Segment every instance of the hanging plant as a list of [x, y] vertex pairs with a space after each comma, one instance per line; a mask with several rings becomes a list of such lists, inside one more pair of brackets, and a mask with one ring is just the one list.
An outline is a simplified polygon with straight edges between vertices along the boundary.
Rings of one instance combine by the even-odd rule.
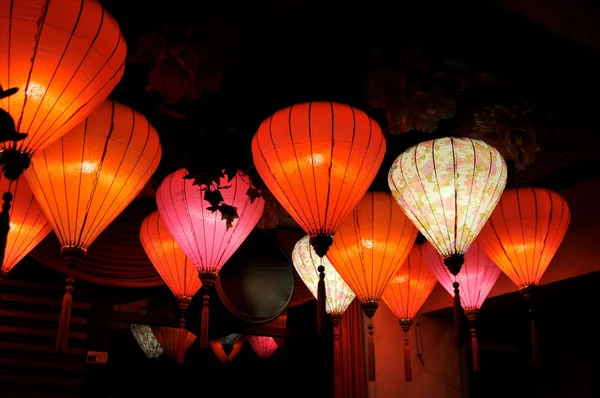
[[369, 105], [385, 110], [390, 134], [397, 135], [406, 133], [413, 130], [430, 133], [436, 131], [439, 121], [454, 117], [456, 110], [456, 102], [455, 98], [462, 82], [450, 65], [437, 65], [427, 62], [419, 50], [414, 46], [392, 57], [378, 57], [368, 77], [366, 92], [366, 98]]
[[531, 105], [528, 101], [520, 100], [497, 104], [479, 109], [473, 114], [473, 125], [469, 137], [481, 139], [498, 149], [507, 160], [513, 160], [516, 168], [523, 171], [534, 162], [540, 149], [538, 144], [536, 131], [533, 125], [533, 110]]
[[230, 29], [225, 29], [216, 23], [198, 23], [185, 26], [172, 23], [159, 32], [151, 32], [138, 39], [138, 50], [133, 56], [129, 58], [129, 62], [152, 63], [146, 88], [148, 92], [156, 91], [162, 95], [166, 103], [173, 104], [183, 100], [192, 100], [200, 98], [203, 94], [220, 90], [224, 71], [232, 62], [234, 31]]

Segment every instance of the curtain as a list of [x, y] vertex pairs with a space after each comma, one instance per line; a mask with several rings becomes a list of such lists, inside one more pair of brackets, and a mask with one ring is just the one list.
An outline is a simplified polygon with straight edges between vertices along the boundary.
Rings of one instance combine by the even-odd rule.
[[340, 332], [341, 344], [343, 396], [343, 398], [367, 398], [367, 386], [365, 368], [365, 360], [363, 336], [362, 311], [359, 300], [354, 300], [342, 317]]

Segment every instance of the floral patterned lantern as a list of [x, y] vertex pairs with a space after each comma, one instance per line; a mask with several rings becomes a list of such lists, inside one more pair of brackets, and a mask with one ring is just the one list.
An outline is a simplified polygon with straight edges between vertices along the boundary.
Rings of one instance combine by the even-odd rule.
[[219, 271], [248, 236], [261, 217], [264, 207], [264, 200], [260, 198], [251, 200], [247, 193], [250, 186], [249, 177], [239, 172], [234, 176], [227, 176], [221, 179], [218, 186], [228, 188], [220, 190], [224, 203], [236, 208], [239, 216], [229, 226], [215, 210], [210, 208], [209, 202], [205, 200], [205, 192], [215, 187], [195, 186], [193, 180], [184, 178], [187, 173], [185, 169], [181, 169], [165, 177], [157, 191], [156, 198], [159, 212], [171, 234], [197, 270], [204, 289], [200, 337], [200, 348], [208, 348], [209, 289], [214, 285]]
[[503, 272], [517, 285], [520, 291], [529, 302], [531, 318], [532, 351], [534, 364], [538, 362], [535, 323], [533, 315], [532, 292], [546, 270], [563, 240], [570, 222], [570, 212], [568, 204], [561, 196], [550, 190], [538, 188], [518, 188], [505, 191], [497, 207], [482, 230], [478, 241], [483, 249]]
[[461, 302], [467, 316], [471, 324], [471, 334], [473, 371], [478, 372], [480, 369], [476, 325], [476, 320], [482, 305], [499, 276], [501, 272], [499, 268], [494, 264], [481, 248], [479, 244], [475, 240], [465, 255], [465, 260], [462, 271], [456, 276], [452, 275], [447, 269], [443, 263], [443, 259], [429, 243], [425, 243], [425, 251], [428, 259], [428, 263], [431, 270], [443, 287], [447, 290], [449, 294], [454, 295], [454, 290], [453, 283], [458, 282], [462, 287], [462, 293], [460, 297]]
[[405, 263], [398, 271], [396, 275], [389, 283], [382, 297], [383, 300], [390, 309], [399, 320], [401, 327], [405, 334], [404, 364], [405, 370], [405, 381], [412, 381], [412, 372], [408, 332], [417, 313], [429, 296], [437, 282], [434, 275], [428, 270], [423, 252], [423, 245], [416, 244], [413, 247]]
[[332, 264], [360, 300], [362, 310], [369, 319], [368, 354], [368, 374], [370, 382], [375, 380], [374, 340], [374, 328], [372, 320], [384, 291], [390, 281], [404, 262], [414, 244], [418, 231], [397, 205], [389, 193], [377, 192], [367, 192], [358, 205], [340, 226], [329, 252], [328, 257]]
[[[361, 199], [375, 177], [384, 157], [386, 145], [379, 125], [364, 112], [351, 106], [330, 102], [310, 102], [295, 105], [278, 111], [263, 122], [253, 138], [252, 149], [254, 165], [267, 187], [290, 215], [310, 237], [310, 241], [319, 257], [325, 256], [332, 243], [333, 235], [346, 217]], [[318, 325], [320, 330], [326, 313], [324, 272], [325, 268], [322, 263], [319, 267], [320, 281], [318, 285]]]
[[[388, 182], [393, 195], [406, 214], [444, 259], [444, 263], [453, 275], [457, 276], [464, 261], [464, 255], [494, 209], [505, 187], [507, 178], [507, 167], [500, 153], [494, 148], [482, 141], [468, 138], [450, 138], [446, 137], [420, 143], [408, 149], [395, 160], [389, 172]], [[454, 286], [455, 291], [454, 312], [457, 331], [460, 314], [459, 283], [455, 281]]]
[[162, 355], [164, 351], [162, 347], [158, 341], [150, 326], [146, 325], [131, 324], [130, 329], [135, 339], [147, 358], [152, 359], [158, 359]]

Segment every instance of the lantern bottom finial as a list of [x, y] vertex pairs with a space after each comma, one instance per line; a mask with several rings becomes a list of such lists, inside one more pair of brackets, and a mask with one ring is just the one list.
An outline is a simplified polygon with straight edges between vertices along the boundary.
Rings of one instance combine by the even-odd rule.
[[61, 255], [64, 261], [67, 268], [71, 270], [77, 268], [81, 263], [86, 254], [86, 250], [77, 246], [66, 246], [61, 249]]
[[373, 317], [376, 312], [378, 308], [378, 303], [374, 301], [369, 301], [367, 302], [362, 302], [361, 304], [361, 308], [365, 314], [369, 319]]
[[327, 253], [333, 242], [333, 236], [326, 234], [318, 234], [318, 235], [310, 237], [309, 241], [315, 252], [320, 258], [324, 257]]
[[454, 254], [452, 255], [444, 258], [444, 263], [452, 275], [457, 276], [461, 269], [463, 264], [464, 264], [464, 255], [462, 254]]
[[31, 163], [31, 158], [28, 154], [12, 149], [6, 149], [1, 151], [0, 152], [0, 165], [2, 165], [3, 173], [6, 178], [12, 181], [14, 181], [18, 179], [26, 169], [28, 169]]

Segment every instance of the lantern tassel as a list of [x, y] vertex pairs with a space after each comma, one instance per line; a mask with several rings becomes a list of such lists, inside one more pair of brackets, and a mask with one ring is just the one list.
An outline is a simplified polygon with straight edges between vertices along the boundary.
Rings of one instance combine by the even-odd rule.
[[317, 293], [317, 319], [318, 333], [322, 335], [324, 328], [325, 324], [326, 310], [326, 296], [324, 267], [322, 263], [322, 257], [321, 259], [321, 264], [318, 268], [319, 275], [319, 279]]
[[[11, 192], [5, 192], [2, 197], [3, 201], [2, 205], [2, 209], [0, 213], [0, 268], [3, 266], [4, 262], [7, 240], [10, 227], [10, 213], [11, 203], [13, 199], [13, 196]], [[4, 275], [7, 272], [1, 271]], [[4, 279], [4, 276], [1, 276], [0, 279]], [[9, 190], [12, 183], [12, 181], [9, 186]]]
[[531, 339], [532, 361], [535, 365], [539, 364], [537, 336], [534, 311], [533, 292], [534, 286], [529, 286], [519, 289], [527, 301], [529, 306], [530, 327]]
[[185, 326], [186, 324], [185, 315], [191, 301], [188, 297], [182, 297], [178, 299], [178, 303], [180, 310], [180, 329], [178, 345], [177, 360], [178, 364], [183, 364], [185, 355], [184, 348], [185, 340], [187, 333]]
[[201, 318], [200, 336], [199, 339], [200, 348], [208, 348], [209, 324], [209, 290], [214, 284], [216, 280], [216, 274], [209, 272], [199, 272], [199, 277], [205, 290], [203, 297], [203, 304]]
[[478, 309], [469, 309], [465, 311], [471, 327], [470, 331], [471, 333], [471, 342], [472, 360], [473, 372], [479, 372], [480, 370], [479, 350], [478, 345], [477, 335], [476, 322], [479, 311]]
[[460, 343], [460, 326], [461, 308], [462, 310], [461, 304], [459, 286], [458, 281], [453, 283], [454, 292], [453, 313], [454, 323], [455, 341], [457, 345]]
[[367, 361], [367, 365], [368, 381], [376, 381], [375, 370], [375, 357], [374, 334], [374, 326], [372, 320], [378, 307], [378, 302], [362, 302], [361, 305], [363, 311], [369, 320], [368, 327]]
[[72, 295], [74, 279], [69, 277], [66, 280], [66, 284], [65, 293], [62, 302], [61, 312], [59, 320], [58, 330], [56, 344], [56, 350], [61, 353], [66, 353], [68, 348], [68, 340], [70, 325], [72, 305]]
[[330, 314], [331, 319], [333, 328], [334, 370], [334, 398], [344, 398], [343, 393], [342, 374], [341, 367], [342, 361], [341, 352], [340, 329], [342, 314]]
[[409, 341], [408, 333], [412, 325], [412, 320], [401, 320], [400, 323], [401, 327], [405, 334], [404, 339], [404, 365], [405, 381], [409, 382], [412, 381], [412, 372], [411, 355]]

